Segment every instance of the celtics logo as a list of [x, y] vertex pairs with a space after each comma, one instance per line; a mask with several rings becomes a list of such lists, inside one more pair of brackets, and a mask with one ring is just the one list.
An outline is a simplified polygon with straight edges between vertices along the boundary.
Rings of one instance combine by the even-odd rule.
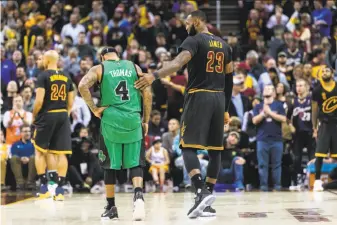
[[98, 157], [101, 162], [104, 162], [106, 158], [106, 157], [102, 150], [100, 150], [98, 154]]

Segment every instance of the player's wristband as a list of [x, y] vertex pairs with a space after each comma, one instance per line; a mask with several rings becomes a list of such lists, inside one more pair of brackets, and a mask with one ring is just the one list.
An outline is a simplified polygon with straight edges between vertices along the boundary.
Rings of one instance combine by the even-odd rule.
[[159, 79], [159, 75], [158, 72], [155, 71], [153, 74], [155, 78], [155, 79]]

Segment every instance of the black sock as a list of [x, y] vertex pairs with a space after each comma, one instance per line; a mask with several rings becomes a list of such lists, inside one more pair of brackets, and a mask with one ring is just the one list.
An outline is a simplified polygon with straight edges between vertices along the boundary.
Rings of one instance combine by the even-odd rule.
[[207, 190], [209, 190], [212, 194], [214, 189], [214, 184], [212, 183], [206, 182], [206, 186]]
[[58, 175], [56, 171], [48, 171], [48, 173], [50, 180], [54, 182], [54, 183], [58, 183]]
[[192, 181], [197, 193], [199, 192], [199, 189], [202, 189], [204, 185], [201, 175], [202, 174], [198, 174], [194, 175], [192, 178], [191, 176], [191, 181]]
[[115, 197], [111, 197], [113, 198], [105, 198], [107, 199], [108, 207], [109, 209], [114, 206], [115, 206]]
[[134, 189], [134, 193], [141, 192], [143, 192], [143, 189], [141, 187], [137, 187]]
[[320, 180], [321, 178], [321, 173], [323, 161], [323, 158], [321, 157], [317, 157], [315, 163], [315, 178], [316, 180]]
[[38, 175], [38, 176], [40, 180], [41, 184], [46, 185], [48, 181], [46, 175], [47, 174], [40, 174], [42, 175]]
[[61, 186], [65, 185], [65, 177], [58, 177], [58, 187], [63, 187]]

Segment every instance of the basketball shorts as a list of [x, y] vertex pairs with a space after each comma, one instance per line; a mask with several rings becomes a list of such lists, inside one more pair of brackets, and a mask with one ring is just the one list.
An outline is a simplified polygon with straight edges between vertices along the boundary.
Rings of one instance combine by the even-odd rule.
[[184, 102], [184, 107], [181, 119], [180, 142], [180, 146], [182, 149], [187, 148], [210, 150], [223, 150], [224, 115], [225, 109], [225, 97], [224, 92], [195, 92], [186, 94]]
[[145, 147], [143, 139], [132, 143], [116, 143], [112, 142], [100, 135], [99, 144], [100, 148], [98, 156], [101, 166], [105, 169], [112, 169], [116, 170], [127, 169], [139, 166], [144, 167], [145, 165]]
[[315, 156], [318, 157], [327, 157], [329, 152], [331, 157], [337, 158], [337, 123], [328, 123], [322, 122], [324, 123], [321, 123], [318, 129], [317, 143]]
[[72, 154], [71, 135], [71, 131], [69, 118], [68, 114], [66, 110], [55, 110], [46, 113], [37, 118], [36, 122], [34, 123], [35, 127], [32, 141], [36, 150], [46, 153], [46, 152], [56, 154]]
[[157, 169], [158, 173], [159, 172], [161, 168], [162, 169], [165, 171], [166, 174], [169, 170], [169, 166], [167, 165], [151, 165], [149, 169], [149, 173], [153, 173], [151, 172], [155, 169]]

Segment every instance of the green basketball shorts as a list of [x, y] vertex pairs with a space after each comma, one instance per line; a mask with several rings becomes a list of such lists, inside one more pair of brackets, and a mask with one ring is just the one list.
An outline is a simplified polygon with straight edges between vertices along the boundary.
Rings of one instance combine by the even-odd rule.
[[99, 143], [100, 149], [98, 157], [101, 165], [104, 169], [115, 169], [113, 170], [127, 169], [139, 166], [145, 167], [145, 145], [143, 139], [135, 142], [129, 143], [116, 143], [112, 142], [100, 135], [100, 139]]

